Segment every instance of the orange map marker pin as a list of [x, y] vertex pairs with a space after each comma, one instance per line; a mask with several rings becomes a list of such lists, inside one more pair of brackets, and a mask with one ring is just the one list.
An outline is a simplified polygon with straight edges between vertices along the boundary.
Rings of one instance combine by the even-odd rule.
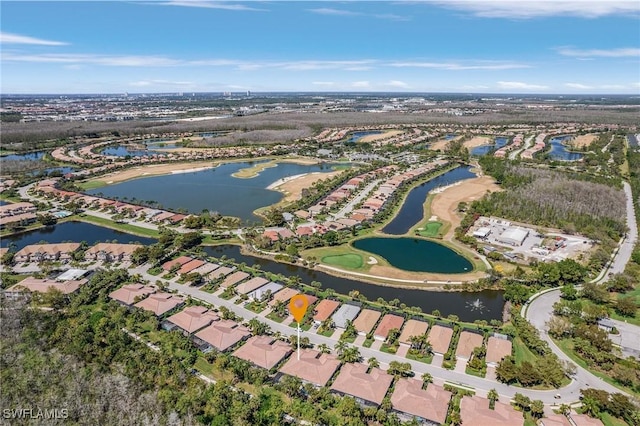
[[289, 310], [290, 312], [299, 325], [303, 318], [309, 305], [306, 295], [299, 294], [292, 297], [289, 302]]

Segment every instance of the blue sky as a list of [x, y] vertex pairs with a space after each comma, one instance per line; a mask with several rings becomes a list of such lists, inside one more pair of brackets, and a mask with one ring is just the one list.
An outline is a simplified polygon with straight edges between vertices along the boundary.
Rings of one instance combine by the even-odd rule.
[[1, 1], [1, 93], [96, 93], [264, 91], [460, 92], [465, 93], [640, 93], [640, 2], [607, 0], [548, 1], [457, 1], [265, 1], [231, 2], [196, 0], [152, 1]]

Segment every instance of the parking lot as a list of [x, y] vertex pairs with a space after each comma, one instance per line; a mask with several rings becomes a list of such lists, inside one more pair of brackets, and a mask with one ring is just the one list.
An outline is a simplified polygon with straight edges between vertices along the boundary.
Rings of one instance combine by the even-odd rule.
[[569, 258], [577, 259], [582, 253], [588, 252], [593, 246], [593, 242], [585, 237], [554, 232], [549, 232], [542, 228], [536, 228], [498, 218], [489, 218], [480, 216], [466, 235], [473, 236], [484, 244], [485, 252], [498, 251], [511, 260], [525, 262], [529, 262], [533, 260], [546, 261], [559, 261]]

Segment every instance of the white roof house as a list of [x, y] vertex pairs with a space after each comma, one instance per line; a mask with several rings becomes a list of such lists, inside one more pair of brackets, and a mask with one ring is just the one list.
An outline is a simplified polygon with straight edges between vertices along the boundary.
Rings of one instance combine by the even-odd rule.
[[332, 319], [336, 327], [341, 328], [346, 328], [347, 321], [353, 321], [361, 310], [359, 306], [352, 305], [345, 303], [333, 314]]
[[278, 283], [270, 282], [254, 290], [247, 294], [250, 299], [257, 300], [261, 300], [264, 295], [269, 291], [270, 291], [272, 295], [278, 291], [283, 288], [283, 285]]

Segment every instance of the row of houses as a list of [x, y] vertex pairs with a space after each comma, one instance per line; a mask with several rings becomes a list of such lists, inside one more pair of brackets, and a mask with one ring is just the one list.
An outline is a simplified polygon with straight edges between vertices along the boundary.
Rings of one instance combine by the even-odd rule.
[[36, 213], [37, 209], [32, 203], [26, 202], [19, 202], [17, 203], [11, 203], [0, 206], [0, 229], [2, 229], [13, 224], [27, 225], [36, 221], [37, 217]]
[[546, 146], [545, 139], [548, 135], [545, 133], [539, 133], [536, 138], [533, 147], [528, 148], [521, 153], [521, 158], [524, 159], [529, 159], [529, 160], [533, 159], [533, 155], [538, 152], [543, 150]]
[[55, 198], [64, 202], [75, 202], [86, 208], [100, 210], [109, 210], [115, 214], [127, 214], [132, 217], [143, 219], [158, 224], [178, 224], [189, 215], [170, 212], [159, 209], [155, 209], [118, 201], [103, 198], [70, 191], [61, 190], [55, 187], [57, 180], [53, 179], [48, 179], [37, 183], [35, 190], [38, 194], [51, 198]]
[[[25, 246], [14, 254], [14, 262], [21, 263], [52, 261], [67, 262], [71, 261], [74, 253], [80, 249], [81, 243], [54, 243], [52, 244], [37, 244]], [[117, 262], [126, 262], [131, 260], [131, 256], [135, 250], [142, 246], [135, 244], [98, 243], [85, 251], [84, 256], [85, 260], [90, 261]]]
[[513, 139], [511, 143], [504, 146], [500, 148], [494, 152], [494, 157], [503, 158], [511, 151], [518, 148], [522, 145], [524, 136], [523, 134], [517, 134]]
[[[414, 416], [420, 420], [434, 424], [444, 424], [452, 394], [436, 384], [430, 384], [425, 388], [421, 380], [406, 378], [399, 379], [393, 387], [394, 377], [380, 368], [371, 368], [361, 363], [342, 364], [337, 356], [312, 349], [302, 349], [299, 357], [291, 356], [294, 352], [290, 344], [269, 336], [253, 336], [248, 328], [234, 321], [221, 319], [216, 312], [201, 306], [190, 306], [165, 318], [161, 326], [167, 330], [177, 330], [188, 336], [204, 353], [212, 350], [227, 352], [256, 366], [275, 372], [276, 381], [285, 375], [293, 376], [319, 387], [330, 386], [331, 392], [354, 397], [361, 404], [367, 406], [380, 405], [385, 397], [389, 396], [394, 409], [400, 416], [408, 420]], [[160, 317], [181, 306], [184, 301], [180, 297], [166, 293], [155, 293], [153, 288], [137, 284], [128, 284], [111, 293], [110, 297], [125, 305], [148, 310]], [[494, 410], [489, 410], [489, 403], [487, 399], [471, 397], [468, 405], [469, 409], [461, 410], [464, 419], [483, 417], [490, 418], [495, 425], [515, 425], [523, 423], [522, 416], [507, 404], [497, 402]], [[326, 311], [319, 305], [316, 315]]]
[[361, 208], [351, 211], [350, 218], [358, 220], [363, 219], [370, 220], [381, 210], [382, 210], [391, 196], [402, 184], [425, 174], [448, 163], [446, 160], [439, 160], [417, 167], [395, 175], [383, 182], [362, 204]]

